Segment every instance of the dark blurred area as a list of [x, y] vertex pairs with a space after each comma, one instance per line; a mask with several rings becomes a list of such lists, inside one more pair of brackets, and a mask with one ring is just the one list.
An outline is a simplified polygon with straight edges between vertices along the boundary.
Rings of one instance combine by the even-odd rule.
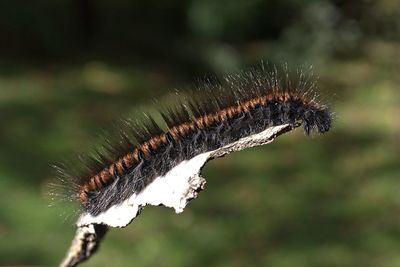
[[0, 8], [1, 59], [13, 65], [86, 62], [95, 59], [117, 64], [130, 64], [161, 65], [170, 68], [190, 71], [195, 67], [208, 71], [210, 63], [214, 68], [240, 66], [245, 62], [258, 61], [260, 57], [281, 63], [283, 54], [286, 60], [312, 61], [316, 58], [356, 57], [362, 55], [364, 43], [373, 38], [382, 38], [386, 40], [398, 41], [400, 28], [398, 21], [400, 11], [397, 1], [317, 1], [313, 0], [299, 1], [263, 1], [259, 0], [219, 1], [116, 1], [93, 1], [89, 0], [61, 1], [41, 0], [43, 1], [1, 1]]
[[57, 181], [51, 165], [91, 150], [120, 118], [134, 117], [143, 110], [156, 115], [158, 104], [171, 102], [170, 92], [178, 88], [196, 87], [196, 81], [210, 75], [221, 75], [256, 65], [262, 61], [279, 65], [287, 63], [290, 69], [312, 65], [321, 99], [331, 105], [335, 115], [334, 128], [328, 135], [306, 138], [300, 130], [280, 137], [271, 145], [238, 153], [211, 163], [203, 170], [208, 182], [206, 190], [179, 216], [169, 209], [150, 207], [128, 227], [111, 231], [98, 253], [84, 266], [400, 266], [400, 217], [397, 212], [400, 208], [400, 123], [398, 117], [400, 113], [400, 0], [369, 1], [298, 0], [176, 1], [122, 1], [60, 0], [24, 1], [0, 1], [0, 265], [56, 265], [66, 251], [73, 236], [77, 207], [66, 202], [50, 200], [48, 185]]

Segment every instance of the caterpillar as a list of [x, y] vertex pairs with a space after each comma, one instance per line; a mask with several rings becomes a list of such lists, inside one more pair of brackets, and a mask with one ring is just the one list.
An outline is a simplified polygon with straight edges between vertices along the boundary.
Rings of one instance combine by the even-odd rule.
[[181, 212], [189, 200], [195, 198], [200, 190], [204, 188], [205, 180], [200, 174], [201, 169], [207, 161], [244, 148], [269, 143], [279, 135], [302, 125], [306, 135], [310, 135], [312, 131], [323, 133], [330, 131], [332, 116], [328, 106], [319, 102], [314, 91], [315, 85], [304, 72], [299, 70], [294, 80], [290, 80], [288, 70], [279, 70], [275, 67], [268, 70], [263, 66], [225, 76], [219, 83], [208, 82], [195, 92], [188, 95], [174, 107], [166, 108], [160, 113], [168, 129], [164, 130], [151, 116], [146, 115], [145, 120], [134, 125], [128, 123], [124, 130], [120, 130], [120, 141], [115, 145], [107, 145], [108, 154], [102, 154], [92, 159], [86, 171], [72, 178], [76, 186], [72, 196], [80, 203], [82, 213], [77, 223], [78, 227], [93, 224], [102, 224], [113, 227], [123, 227], [129, 224], [147, 204], [174, 207], [176, 212]]

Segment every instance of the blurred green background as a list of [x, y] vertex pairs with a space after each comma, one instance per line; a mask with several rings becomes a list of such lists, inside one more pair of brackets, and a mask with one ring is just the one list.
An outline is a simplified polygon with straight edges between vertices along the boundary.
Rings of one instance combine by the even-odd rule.
[[306, 138], [300, 130], [282, 136], [270, 145], [244, 151], [212, 162], [203, 170], [208, 183], [198, 199], [190, 203], [184, 213], [177, 215], [170, 209], [149, 206], [128, 228], [111, 230], [97, 254], [83, 266], [400, 266], [400, 90], [400, 0], [373, 1], [369, 0], [236, 0], [147, 1], [39, 0], [35, 1], [0, 1], [0, 265], [35, 265], [54, 266], [62, 259], [73, 237], [76, 205], [61, 202], [49, 208], [48, 185], [56, 180], [51, 164], [88, 151], [119, 118], [134, 117], [138, 110], [156, 111], [153, 98], [165, 103], [170, 100], [169, 91], [196, 85], [196, 79], [212, 73], [218, 75], [259, 63], [262, 59], [274, 64], [286, 63], [293, 68], [303, 64], [313, 65], [322, 98], [332, 106], [335, 113], [334, 129], [326, 135]]

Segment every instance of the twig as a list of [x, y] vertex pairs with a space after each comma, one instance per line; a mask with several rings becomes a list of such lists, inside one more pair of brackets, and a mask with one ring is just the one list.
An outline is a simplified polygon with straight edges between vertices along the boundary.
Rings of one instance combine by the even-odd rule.
[[78, 227], [74, 238], [68, 251], [65, 257], [59, 266], [60, 267], [71, 267], [76, 266], [90, 257], [97, 249], [99, 245], [101, 240], [105, 234], [109, 230], [107, 226], [100, 224], [90, 224], [82, 227]]
[[[103, 224], [96, 223], [80, 224], [81, 220], [80, 218], [77, 223], [77, 231], [70, 247], [64, 259], [58, 267], [73, 267], [86, 260], [94, 254], [106, 232], [108, 231], [109, 227]], [[269, 128], [265, 131], [247, 138], [243, 138], [238, 141], [221, 148], [213, 151], [209, 155], [207, 160], [211, 160], [220, 157], [222, 157], [233, 152], [243, 150], [243, 149], [271, 143], [276, 137], [285, 133], [299, 126], [300, 124], [291, 125], [286, 124]], [[182, 195], [171, 195], [171, 198], [178, 197], [179, 201], [182, 205], [177, 208], [175, 207], [176, 212], [182, 212], [187, 203], [191, 200], [197, 197], [198, 192], [204, 188], [205, 180], [201, 175], [201, 165], [200, 168], [196, 170], [194, 175], [183, 181], [185, 190], [182, 190]], [[131, 222], [140, 212], [136, 209], [129, 218]], [[149, 203], [141, 203], [140, 209], [144, 206]], [[159, 203], [168, 206], [163, 201]], [[208, 161], [204, 161], [204, 164]]]

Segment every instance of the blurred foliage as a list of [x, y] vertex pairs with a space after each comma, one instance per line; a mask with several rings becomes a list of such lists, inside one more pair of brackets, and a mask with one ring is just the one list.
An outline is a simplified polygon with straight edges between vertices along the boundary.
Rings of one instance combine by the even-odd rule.
[[97, 254], [85, 266], [400, 266], [400, 232], [399, 217], [400, 203], [400, 123], [398, 117], [400, 113], [400, 1], [335, 0], [241, 0], [143, 1], [40, 0], [36, 1], [0, 1], [0, 265], [55, 265], [63, 256], [73, 236], [76, 207], [62, 202], [49, 209], [48, 184], [56, 181], [51, 164], [90, 150], [119, 118], [134, 117], [138, 110], [157, 111], [151, 100], [157, 97], [162, 103], [171, 101], [166, 91], [195, 85], [194, 78], [213, 73], [220, 74], [257, 63], [262, 59], [278, 64], [286, 62], [294, 68], [305, 63], [313, 65], [322, 97], [332, 105], [336, 119], [332, 132], [324, 136], [304, 137], [300, 130], [283, 136], [270, 145], [241, 152], [210, 163], [203, 172], [208, 181], [206, 190], [179, 216], [169, 209], [150, 207], [128, 227], [111, 231]]

